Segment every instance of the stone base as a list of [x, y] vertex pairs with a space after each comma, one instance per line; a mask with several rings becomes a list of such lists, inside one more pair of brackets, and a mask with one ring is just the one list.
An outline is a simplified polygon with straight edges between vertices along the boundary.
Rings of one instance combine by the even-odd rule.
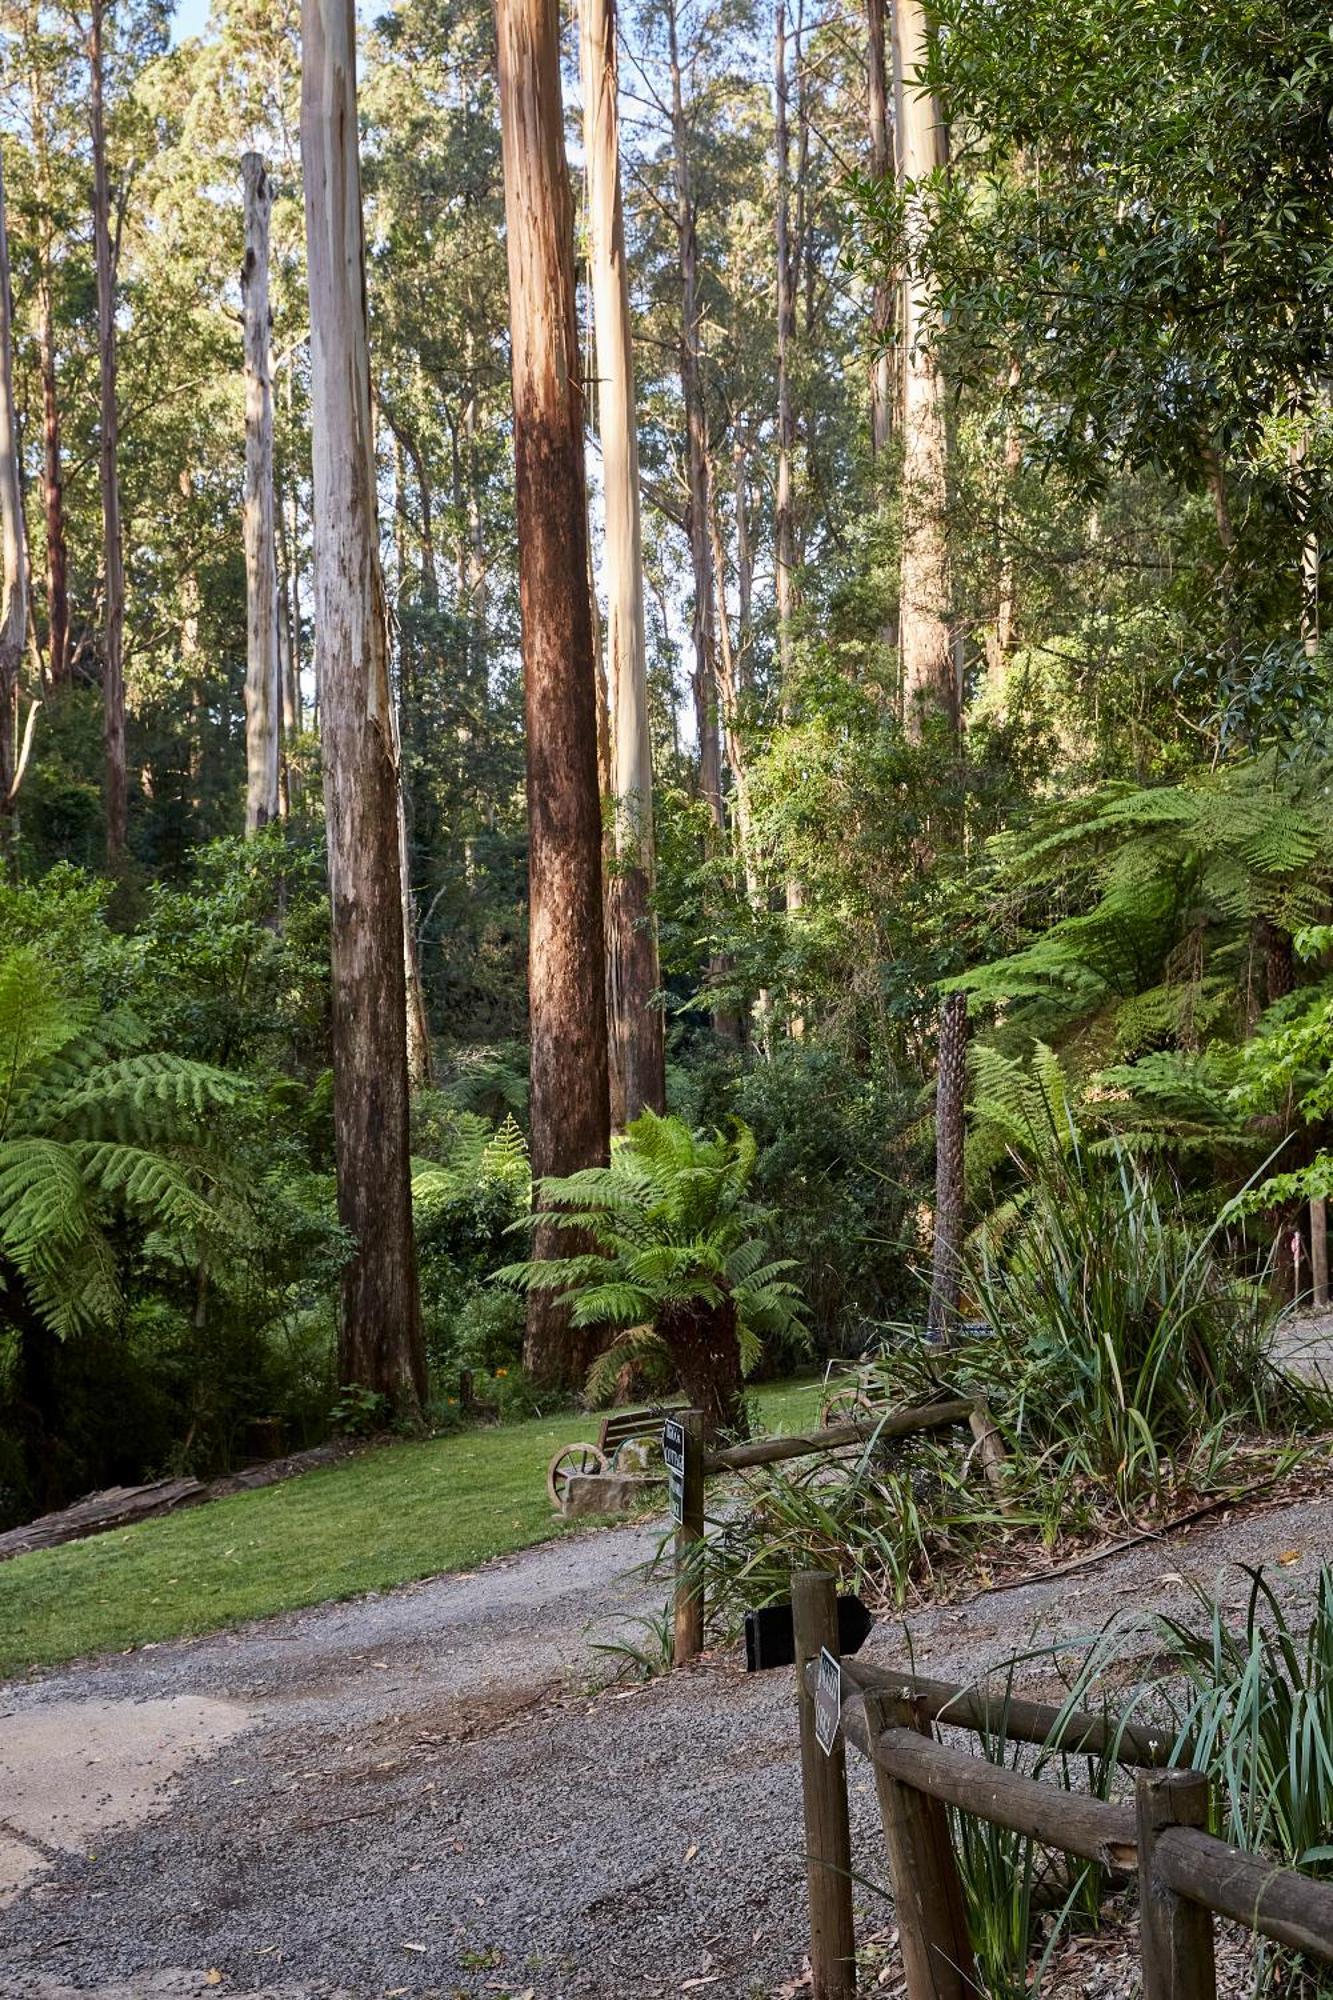
[[613, 1515], [634, 1511], [658, 1498], [665, 1483], [664, 1478], [631, 1474], [606, 1473], [602, 1474], [574, 1474], [566, 1482], [561, 1514], [566, 1518]]

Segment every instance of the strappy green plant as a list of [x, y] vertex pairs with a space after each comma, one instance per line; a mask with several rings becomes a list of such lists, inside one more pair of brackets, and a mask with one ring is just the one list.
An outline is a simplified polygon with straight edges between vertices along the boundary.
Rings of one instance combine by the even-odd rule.
[[772, 1257], [767, 1233], [773, 1215], [750, 1198], [757, 1148], [750, 1129], [738, 1121], [730, 1134], [696, 1134], [682, 1120], [648, 1113], [633, 1122], [614, 1147], [609, 1165], [541, 1182], [541, 1217], [587, 1244], [570, 1255], [511, 1264], [496, 1274], [498, 1280], [526, 1290], [555, 1291], [568, 1299], [574, 1326], [617, 1326], [621, 1332], [594, 1366], [588, 1386], [594, 1399], [604, 1395], [625, 1363], [664, 1359], [691, 1403], [703, 1409], [709, 1432], [737, 1428], [742, 1419], [741, 1381], [761, 1357], [763, 1338], [800, 1332], [804, 1310], [798, 1289], [788, 1276], [793, 1260]]
[[203, 1142], [209, 1119], [245, 1091], [245, 1082], [203, 1063], [145, 1049], [143, 1031], [127, 1012], [103, 1013], [62, 993], [50, 965], [22, 949], [0, 958], [0, 1281], [11, 1315], [21, 1323], [33, 1316], [60, 1338], [115, 1317], [121, 1301], [113, 1228], [136, 1226], [155, 1255], [199, 1257], [204, 1242], [225, 1232], [228, 1222], [216, 1150]]

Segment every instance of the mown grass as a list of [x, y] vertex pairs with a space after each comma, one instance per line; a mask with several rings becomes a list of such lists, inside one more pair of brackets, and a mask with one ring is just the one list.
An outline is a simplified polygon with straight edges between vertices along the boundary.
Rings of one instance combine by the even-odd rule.
[[[567, 1532], [551, 1511], [544, 1486], [547, 1462], [560, 1444], [595, 1435], [597, 1420], [576, 1413], [376, 1449], [348, 1463], [311, 1472], [289, 1482], [0, 1565], [0, 1678], [76, 1658], [214, 1630], [229, 1623], [387, 1588], [436, 1573], [455, 1572]], [[766, 1429], [786, 1432], [814, 1420], [819, 1385], [810, 1382], [769, 1386], [756, 1392]]]

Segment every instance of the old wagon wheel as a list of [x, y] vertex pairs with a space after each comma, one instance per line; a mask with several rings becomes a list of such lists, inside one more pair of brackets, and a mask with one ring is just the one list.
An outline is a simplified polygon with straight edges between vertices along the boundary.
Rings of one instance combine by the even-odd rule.
[[875, 1416], [875, 1405], [863, 1385], [850, 1381], [834, 1389], [825, 1402], [820, 1412], [820, 1427], [827, 1428], [845, 1423], [867, 1421]]
[[577, 1474], [603, 1474], [607, 1468], [607, 1461], [604, 1453], [595, 1444], [580, 1442], [562, 1448], [553, 1457], [548, 1468], [547, 1487], [553, 1507], [562, 1508], [569, 1480]]

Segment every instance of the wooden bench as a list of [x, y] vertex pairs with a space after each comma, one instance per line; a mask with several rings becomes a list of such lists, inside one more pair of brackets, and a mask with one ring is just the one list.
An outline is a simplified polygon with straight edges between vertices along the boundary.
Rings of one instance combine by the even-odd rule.
[[602, 1419], [596, 1443], [580, 1442], [563, 1447], [555, 1454], [548, 1468], [547, 1487], [553, 1506], [561, 1508], [568, 1479], [575, 1474], [601, 1474], [616, 1468], [620, 1452], [627, 1444], [658, 1437], [666, 1417], [687, 1406], [682, 1399], [645, 1408], [612, 1410]]

